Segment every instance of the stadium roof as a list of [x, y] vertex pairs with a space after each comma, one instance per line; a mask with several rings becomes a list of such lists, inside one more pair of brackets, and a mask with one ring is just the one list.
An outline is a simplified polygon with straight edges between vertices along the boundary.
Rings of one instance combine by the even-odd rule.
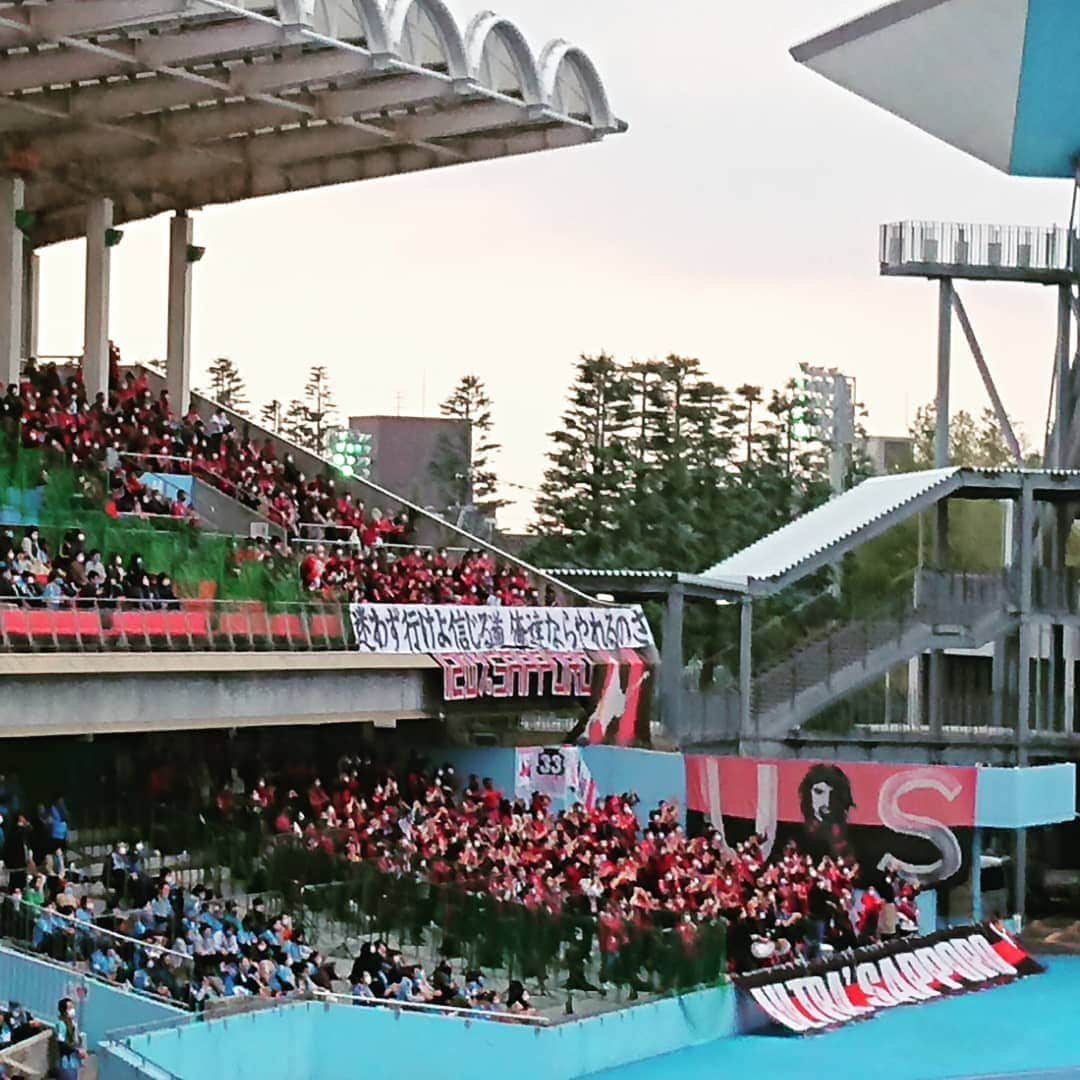
[[113, 199], [115, 225], [160, 213], [591, 142], [627, 128], [612, 112], [601, 78], [586, 54], [562, 41], [552, 41], [536, 55], [513, 23], [485, 12], [461, 30], [442, 0], [128, 0], [0, 0], [0, 170], [24, 177], [32, 241], [38, 246], [86, 234], [86, 202], [96, 195]]
[[794, 58], [830, 80], [996, 168], [1014, 175], [1073, 178], [1080, 146], [1080, 65], [1080, 5], [1073, 0], [897, 0], [790, 50]]
[[1025, 482], [1031, 486], [1034, 498], [1050, 501], [1076, 499], [1080, 493], [1080, 472], [1064, 471], [976, 470], [957, 467], [871, 478], [700, 574], [701, 579], [715, 581], [719, 587], [756, 595], [769, 595], [835, 561], [850, 551], [946, 498], [1001, 499], [1019, 496]]
[[743, 590], [739, 581], [724, 582], [714, 577], [660, 569], [654, 570], [569, 568], [543, 570], [558, 582], [574, 582], [578, 587], [596, 592], [642, 596], [667, 594], [673, 586], [680, 585], [686, 595], [700, 599], [721, 600]]

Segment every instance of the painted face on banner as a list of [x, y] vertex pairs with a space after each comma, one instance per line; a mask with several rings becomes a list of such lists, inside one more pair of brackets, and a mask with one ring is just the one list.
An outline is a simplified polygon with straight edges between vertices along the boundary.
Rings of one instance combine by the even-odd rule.
[[831, 815], [832, 785], [825, 781], [819, 781], [810, 788], [812, 817], [819, 822], [824, 822], [830, 819]]

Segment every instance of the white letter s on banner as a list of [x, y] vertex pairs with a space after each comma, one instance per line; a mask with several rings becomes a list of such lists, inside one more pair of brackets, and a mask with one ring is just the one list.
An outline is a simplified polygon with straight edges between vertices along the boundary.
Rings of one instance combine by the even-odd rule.
[[948, 773], [933, 769], [913, 769], [893, 774], [881, 786], [878, 806], [879, 816], [884, 826], [899, 834], [924, 838], [934, 844], [942, 856], [939, 860], [926, 864], [914, 864], [900, 860], [889, 854], [884, 855], [878, 868], [895, 867], [903, 875], [925, 885], [948, 879], [960, 869], [962, 862], [960, 845], [953, 831], [936, 820], [903, 811], [899, 801], [910, 792], [918, 790], [934, 790], [951, 803], [959, 796], [963, 788], [959, 780]]

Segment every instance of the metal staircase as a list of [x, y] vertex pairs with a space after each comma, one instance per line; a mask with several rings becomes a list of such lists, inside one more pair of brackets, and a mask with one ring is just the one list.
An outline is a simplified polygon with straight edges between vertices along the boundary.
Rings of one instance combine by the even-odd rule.
[[843, 698], [882, 677], [894, 667], [931, 648], [976, 648], [1009, 632], [1017, 623], [1010, 575], [957, 575], [923, 571], [918, 575], [909, 601], [831, 630], [754, 679], [752, 708], [755, 732], [761, 737], [779, 740]]

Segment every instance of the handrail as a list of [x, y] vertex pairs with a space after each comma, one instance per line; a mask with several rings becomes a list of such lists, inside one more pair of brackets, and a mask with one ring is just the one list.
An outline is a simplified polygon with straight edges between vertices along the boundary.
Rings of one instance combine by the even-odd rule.
[[51, 918], [58, 918], [70, 924], [77, 932], [101, 934], [126, 944], [135, 946], [155, 955], [166, 955], [175, 957], [185, 962], [194, 963], [194, 957], [167, 947], [148, 943], [96, 925], [67, 915], [57, 910], [50, 911], [46, 908], [21, 898], [17, 904], [42, 914], [47, 914]]
[[312, 992], [317, 999], [352, 1006], [381, 1007], [408, 1011], [412, 1010], [466, 1018], [473, 1017], [486, 1020], [512, 1021], [540, 1027], [550, 1026], [550, 1019], [544, 1016], [482, 1010], [469, 1007], [459, 1007], [431, 1004], [433, 1003], [381, 998], [360, 998], [316, 988]]
[[[613, 606], [612, 602], [602, 601], [565, 582], [558, 579], [543, 570], [481, 538], [432, 511], [404, 498], [366, 478], [353, 476], [348, 481], [361, 485], [393, 503], [424, 517], [457, 536], [463, 537], [474, 547], [480, 547], [523, 568], [540, 579], [593, 606], [602, 607]], [[260, 424], [203, 395], [194, 393], [193, 397], [197, 396], [209, 405], [219, 408], [236, 423], [242, 424], [261, 432], [265, 438], [275, 440], [287, 447], [313, 459], [326, 469], [331, 469], [332, 465], [318, 455], [296, 444], [278, 432], [272, 432]], [[133, 365], [151, 371], [145, 365]], [[155, 371], [156, 378], [162, 378], [161, 373]]]
[[193, 1011], [189, 1005], [170, 997], [165, 998], [160, 995], [139, 989], [128, 983], [117, 984], [103, 978], [91, 969], [83, 971], [78, 969], [71, 963], [55, 959], [9, 937], [0, 939], [0, 946], [27, 958], [109, 987], [127, 994], [144, 998], [157, 1004], [173, 1008], [178, 1012], [176, 1017], [156, 1022], [161, 1026], [174, 1025], [193, 1015]]
[[353, 635], [350, 605], [337, 601], [281, 601], [182, 599], [171, 601], [126, 598], [85, 600], [64, 597], [53, 600], [10, 598], [0, 599], [0, 651], [61, 652], [81, 651], [108, 652], [208, 651], [245, 652], [270, 649], [291, 652], [329, 652], [350, 650]]

